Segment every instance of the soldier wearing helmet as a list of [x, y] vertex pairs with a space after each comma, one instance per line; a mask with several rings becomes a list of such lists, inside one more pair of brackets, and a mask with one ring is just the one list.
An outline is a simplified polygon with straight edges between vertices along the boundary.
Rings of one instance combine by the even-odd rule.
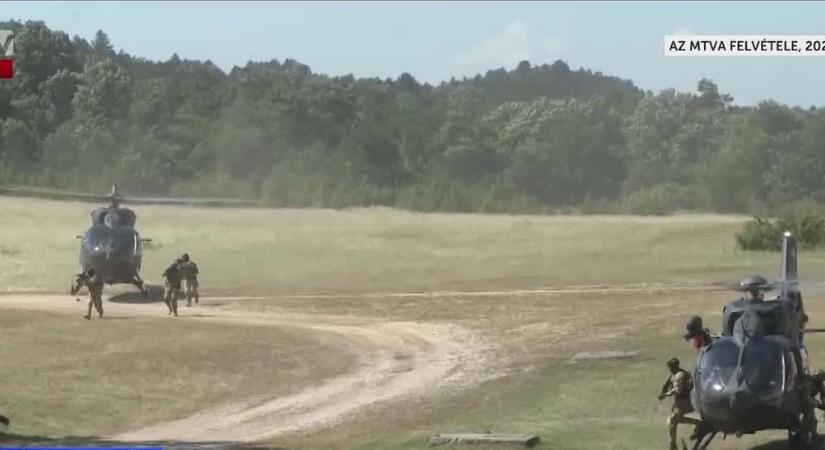
[[101, 319], [103, 315], [102, 298], [104, 283], [101, 277], [97, 274], [93, 268], [88, 268], [85, 272], [78, 274], [74, 285], [72, 286], [71, 293], [73, 295], [79, 291], [83, 286], [87, 287], [89, 294], [89, 299], [87, 303], [87, 312], [83, 317], [87, 320], [91, 319], [92, 308], [94, 307]]
[[759, 275], [752, 275], [741, 280], [740, 285], [740, 290], [748, 292], [751, 294], [750, 300], [754, 302], [760, 302], [764, 301], [764, 292], [772, 289], [771, 288], [769, 281], [765, 278]]
[[686, 333], [684, 336], [684, 340], [692, 340], [695, 348], [698, 350], [705, 346], [709, 345], [712, 341], [709, 329], [703, 327], [702, 317], [698, 316], [692, 316], [686, 324]]
[[199, 301], [199, 294], [198, 289], [199, 285], [197, 276], [199, 272], [197, 265], [190, 258], [188, 253], [184, 253], [179, 259], [180, 263], [179, 264], [181, 276], [184, 283], [184, 290], [187, 302], [187, 306], [191, 306], [192, 300], [194, 298], [196, 305]]
[[693, 383], [692, 378], [689, 373], [680, 367], [680, 363], [678, 359], [674, 357], [667, 361], [667, 366], [671, 374], [663, 385], [659, 396], [659, 400], [663, 400], [668, 397], [673, 397], [674, 401], [667, 419], [669, 435], [670, 450], [677, 450], [677, 428], [678, 424], [692, 424], [698, 427], [700, 420], [690, 417], [685, 416], [694, 411], [691, 401], [691, 392], [693, 388]]
[[178, 258], [163, 272], [163, 276], [165, 279], [165, 285], [163, 295], [163, 299], [169, 310], [169, 315], [177, 316], [177, 295], [180, 291], [181, 287], [181, 278], [179, 266], [181, 262], [180, 258]]

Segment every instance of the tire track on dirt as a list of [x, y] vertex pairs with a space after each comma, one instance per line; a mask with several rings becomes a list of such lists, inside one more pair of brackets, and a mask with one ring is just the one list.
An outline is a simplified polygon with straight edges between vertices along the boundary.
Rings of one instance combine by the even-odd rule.
[[[217, 307], [202, 306], [197, 308], [201, 314], [187, 315], [191, 310], [186, 308], [178, 319], [225, 323], [247, 326], [271, 326], [303, 330], [314, 335], [332, 336], [345, 343], [349, 351], [358, 355], [358, 364], [354, 371], [321, 381], [298, 392], [278, 397], [263, 396], [239, 401], [201, 411], [189, 417], [119, 434], [108, 438], [115, 441], [252, 442], [289, 432], [308, 432], [331, 427], [364, 410], [394, 401], [447, 394], [470, 387], [496, 376], [490, 360], [494, 349], [481, 342], [474, 334], [457, 326], [412, 322], [381, 322], [373, 320], [308, 314], [281, 314], [228, 310]], [[79, 314], [79, 304], [64, 296], [28, 295], [0, 295], [0, 309], [14, 309]], [[127, 316], [166, 317], [166, 308], [161, 304], [125, 304], [106, 302], [106, 317]]]

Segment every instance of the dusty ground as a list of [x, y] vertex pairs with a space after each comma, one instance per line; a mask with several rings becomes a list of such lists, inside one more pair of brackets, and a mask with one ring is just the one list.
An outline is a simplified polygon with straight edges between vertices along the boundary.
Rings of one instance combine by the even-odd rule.
[[[446, 391], [471, 387], [491, 377], [495, 372], [487, 358], [492, 349], [461, 327], [409, 322], [380, 322], [343, 317], [315, 315], [289, 315], [231, 310], [203, 303], [192, 316], [186, 314], [192, 310], [182, 308], [181, 318], [168, 320], [191, 320], [249, 326], [261, 326], [300, 330], [326, 341], [333, 342], [343, 351], [357, 355], [356, 369], [312, 385], [300, 391], [281, 396], [264, 395], [204, 410], [192, 416], [114, 435], [107, 438], [118, 441], [250, 442], [272, 437], [287, 432], [309, 432], [334, 426], [366, 406], [407, 397], [422, 397]], [[22, 295], [0, 296], [0, 309], [59, 312], [77, 315], [79, 307], [62, 296]], [[163, 317], [167, 315], [164, 307], [154, 304], [122, 304], [106, 302], [104, 321], [127, 317]], [[237, 299], [223, 297], [210, 301], [231, 302]]]

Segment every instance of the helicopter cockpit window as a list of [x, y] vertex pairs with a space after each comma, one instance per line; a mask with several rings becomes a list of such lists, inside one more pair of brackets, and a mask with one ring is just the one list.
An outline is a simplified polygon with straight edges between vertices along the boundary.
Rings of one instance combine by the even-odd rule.
[[92, 227], [84, 236], [82, 243], [86, 251], [90, 253], [98, 253], [110, 250], [111, 238], [109, 230], [103, 227]]
[[699, 368], [700, 386], [703, 391], [714, 392], [722, 391], [736, 371], [739, 358], [739, 347], [733, 342], [729, 340], [720, 340], [707, 347], [700, 363]]
[[742, 360], [743, 371], [747, 385], [756, 392], [762, 395], [774, 396], [780, 393], [785, 389], [786, 362], [783, 350], [775, 343], [765, 340], [756, 340], [750, 342], [745, 348]]

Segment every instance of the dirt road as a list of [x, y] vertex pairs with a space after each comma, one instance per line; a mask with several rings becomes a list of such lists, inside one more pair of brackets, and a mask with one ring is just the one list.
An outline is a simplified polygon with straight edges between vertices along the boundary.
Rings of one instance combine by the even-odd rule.
[[[358, 413], [393, 402], [402, 402], [427, 396], [442, 395], [469, 387], [495, 376], [492, 362], [493, 350], [468, 331], [451, 325], [404, 322], [380, 322], [365, 319], [316, 315], [272, 314], [244, 311], [216, 306], [201, 305], [195, 308], [181, 308], [181, 317], [167, 320], [193, 320], [251, 326], [271, 326], [304, 330], [317, 340], [334, 339], [345, 344], [347, 349], [358, 356], [359, 360], [356, 370], [325, 380], [301, 391], [286, 396], [249, 398], [203, 411], [192, 416], [109, 437], [116, 441], [251, 442], [294, 431], [306, 432], [331, 427]], [[82, 306], [67, 296], [16, 294], [0, 296], [0, 309], [15, 309], [47, 311], [76, 315], [80, 321]], [[162, 303], [134, 304], [105, 302], [106, 317], [139, 316], [166, 318], [166, 308]]]

